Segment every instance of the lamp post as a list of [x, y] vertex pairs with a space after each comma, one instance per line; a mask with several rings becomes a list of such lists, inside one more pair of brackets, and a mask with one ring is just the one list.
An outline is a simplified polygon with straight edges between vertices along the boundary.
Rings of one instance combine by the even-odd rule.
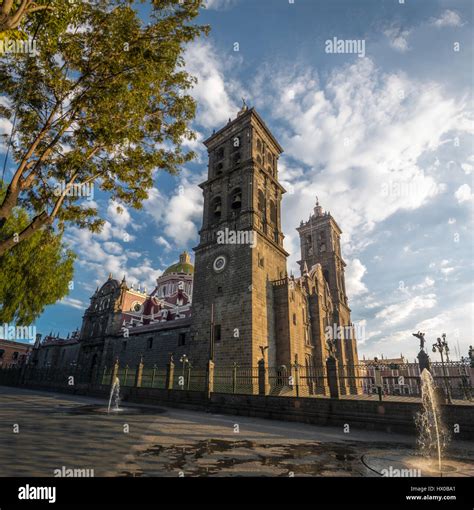
[[186, 354], [183, 354], [180, 359], [180, 361], [182, 364], [182, 388], [184, 391], [185, 383], [185, 372], [186, 364], [190, 363], [189, 362], [189, 360]]
[[441, 338], [438, 337], [436, 343], [433, 343], [432, 350], [435, 354], [437, 351], [440, 353], [441, 359], [442, 369], [445, 381], [447, 396], [448, 403], [452, 403], [448, 381], [446, 372], [444, 358], [442, 353], [446, 354], [447, 359], [449, 362], [449, 348], [446, 339], [446, 335], [447, 334], [443, 333]]

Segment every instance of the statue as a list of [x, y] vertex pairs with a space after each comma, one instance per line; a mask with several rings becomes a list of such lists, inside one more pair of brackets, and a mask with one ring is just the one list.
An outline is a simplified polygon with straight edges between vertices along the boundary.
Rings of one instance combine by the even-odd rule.
[[425, 338], [424, 339], [425, 335], [426, 334], [419, 331], [417, 333], [413, 333], [411, 334], [420, 340], [420, 351], [422, 351], [424, 350]]
[[336, 343], [334, 339], [330, 338], [326, 340], [326, 349], [327, 347], [329, 357], [334, 358], [336, 358]]
[[425, 333], [419, 332], [411, 334], [420, 340], [420, 351], [417, 356], [419, 364], [420, 374], [425, 369], [430, 370], [430, 362], [428, 354], [424, 351], [425, 339]]

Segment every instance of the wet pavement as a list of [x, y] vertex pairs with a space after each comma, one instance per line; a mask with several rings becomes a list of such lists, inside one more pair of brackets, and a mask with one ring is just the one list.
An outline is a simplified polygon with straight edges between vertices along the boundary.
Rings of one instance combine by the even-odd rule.
[[[107, 415], [105, 401], [92, 398], [0, 386], [0, 476], [53, 476], [56, 469], [93, 469], [95, 476], [346, 476], [381, 476], [381, 470], [389, 465], [395, 468], [419, 466], [414, 437], [370, 431], [339, 427], [326, 427], [246, 417], [229, 416], [167, 408], [126, 404], [122, 412]], [[470, 442], [452, 441], [447, 462], [457, 476], [474, 476], [474, 444]]]

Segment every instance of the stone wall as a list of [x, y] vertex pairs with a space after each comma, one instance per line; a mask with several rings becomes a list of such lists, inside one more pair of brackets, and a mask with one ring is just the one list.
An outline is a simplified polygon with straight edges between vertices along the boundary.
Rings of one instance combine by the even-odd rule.
[[[421, 403], [387, 401], [383, 402], [353, 399], [309, 398], [212, 393], [208, 399], [206, 392], [149, 388], [123, 387], [121, 391], [122, 401], [151, 405], [159, 405], [240, 416], [247, 416], [320, 425], [343, 427], [348, 424], [350, 428], [370, 430], [377, 430], [393, 433], [416, 434], [414, 418], [421, 409]], [[442, 405], [443, 420], [448, 429], [452, 432], [455, 425], [459, 425], [459, 434], [453, 434], [454, 439], [463, 440], [474, 440], [474, 405]], [[42, 389], [105, 398], [109, 395], [110, 387], [106, 385], [82, 385], [70, 386], [44, 382], [22, 386], [34, 389]], [[18, 380], [12, 380], [11, 385], [18, 385]]]

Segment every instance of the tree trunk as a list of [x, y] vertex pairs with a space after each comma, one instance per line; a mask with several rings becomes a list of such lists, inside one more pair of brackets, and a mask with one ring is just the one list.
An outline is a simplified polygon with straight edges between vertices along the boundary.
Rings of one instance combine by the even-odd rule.
[[29, 238], [36, 232], [49, 222], [50, 218], [47, 212], [42, 212], [41, 214], [36, 216], [32, 221], [23, 231], [19, 233], [16, 240], [14, 235], [0, 242], [0, 257], [2, 256], [20, 242], [25, 240]]

